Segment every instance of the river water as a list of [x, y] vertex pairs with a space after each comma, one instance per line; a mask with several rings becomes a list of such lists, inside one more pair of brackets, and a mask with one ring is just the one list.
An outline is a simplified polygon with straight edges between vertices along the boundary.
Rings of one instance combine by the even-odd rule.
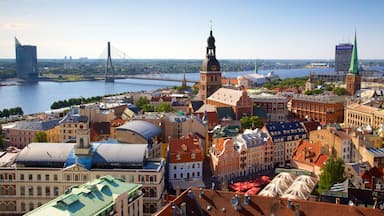
[[[132, 79], [123, 79], [121, 80], [117, 80], [113, 83], [107, 83], [103, 81], [90, 81], [68, 82], [61, 83], [57, 82], [53, 82], [41, 81], [37, 83], [19, 85], [7, 86], [0, 86], [0, 109], [9, 108], [21, 106], [25, 114], [37, 113], [46, 111], [50, 109], [50, 105], [55, 101], [71, 98], [99, 96], [124, 92], [133, 92], [151, 90], [155, 90], [161, 88], [170, 87], [182, 84], [179, 82]], [[278, 74], [281, 78], [307, 76], [311, 71], [320, 72], [329, 72], [333, 71], [333, 68], [327, 68], [325, 69], [302, 69], [280, 70], [274, 70], [274, 73]], [[235, 77], [240, 75], [252, 73], [252, 71], [244, 71], [240, 72], [223, 72], [223, 76], [228, 77]], [[184, 78], [181, 72], [180, 74], [161, 74], [155, 76], [168, 77], [179, 79]], [[199, 73], [187, 73], [186, 76], [187, 80], [199, 80]], [[264, 75], [270, 71], [261, 71], [258, 72]]]

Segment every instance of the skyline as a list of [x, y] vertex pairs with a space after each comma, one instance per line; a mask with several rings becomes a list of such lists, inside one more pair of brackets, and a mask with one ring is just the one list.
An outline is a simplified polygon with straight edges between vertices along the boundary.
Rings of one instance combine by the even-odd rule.
[[217, 59], [334, 59], [335, 45], [345, 42], [352, 43], [356, 29], [358, 43], [359, 59], [384, 59], [383, 47], [384, 40], [379, 36], [383, 35], [384, 16], [380, 10], [384, 6], [384, 2], [377, 0], [363, 2], [342, 0], [338, 1], [325, 0], [320, 2], [299, 0], [287, 1], [281, 0], [265, 1], [195, 1], [191, 2], [171, 1], [114, 1], [110, 2], [100, 1], [59, 1], [39, 0], [35, 1], [25, 0], [2, 0], [0, 6], [0, 58], [15, 58], [14, 39], [15, 35], [23, 45], [36, 45], [38, 58], [64, 58], [64, 56], [96, 58], [103, 58], [102, 53], [108, 41], [114, 46], [126, 53], [126, 58], [141, 59], [201, 59], [205, 57], [206, 41], [209, 35], [211, 20], [213, 32], [216, 41]]

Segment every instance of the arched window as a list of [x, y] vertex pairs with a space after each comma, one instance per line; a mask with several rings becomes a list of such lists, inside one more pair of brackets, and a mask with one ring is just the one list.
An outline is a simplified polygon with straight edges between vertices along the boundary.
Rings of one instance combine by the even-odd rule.
[[79, 176], [77, 174], [73, 177], [75, 177], [75, 181], [79, 181]]
[[16, 193], [14, 192], [16, 192], [13, 186], [9, 186], [11, 187], [8, 187], [8, 195], [16, 195]]
[[37, 174], [37, 180], [40, 181], [41, 179], [41, 175], [39, 174]]
[[1, 202], [0, 203], [0, 211], [5, 211], [6, 206], [5, 203]]
[[16, 211], [16, 206], [14, 202], [9, 202], [8, 206], [8, 210], [11, 211]]
[[3, 186], [0, 186], [0, 195], [4, 195], [5, 194], [5, 190]]
[[150, 204], [150, 213], [155, 213], [156, 212], [156, 208], [154, 204]]
[[33, 194], [33, 188], [34, 187], [30, 186], [28, 188], [28, 193], [31, 197]]

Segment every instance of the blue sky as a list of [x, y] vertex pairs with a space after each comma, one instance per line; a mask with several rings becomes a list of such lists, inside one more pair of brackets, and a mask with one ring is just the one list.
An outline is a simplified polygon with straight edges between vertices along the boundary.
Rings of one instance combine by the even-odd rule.
[[38, 58], [63, 58], [64, 56], [100, 58], [108, 40], [112, 45], [125, 53], [129, 58], [190, 58], [199, 59], [204, 58], [206, 42], [209, 32], [211, 19], [217, 48], [217, 58], [222, 59], [228, 58], [277, 59], [333, 59], [335, 44], [342, 42], [352, 42], [355, 28], [357, 31], [359, 58], [366, 59], [384, 59], [384, 0], [324, 0], [320, 1], [304, 0], [253, 0], [248, 1], [236, 0], [185, 1], [147, 0], [102, 1], [90, 0], [77, 1], [73, 0], [0, 0], [0, 58], [14, 58], [14, 36], [17, 36], [21, 43], [37, 45]]

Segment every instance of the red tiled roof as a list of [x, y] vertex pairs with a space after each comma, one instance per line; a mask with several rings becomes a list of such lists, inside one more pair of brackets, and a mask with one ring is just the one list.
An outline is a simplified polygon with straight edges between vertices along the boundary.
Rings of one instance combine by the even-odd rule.
[[321, 154], [320, 150], [321, 148], [319, 144], [315, 143], [315, 144], [307, 142], [308, 141], [301, 141], [301, 142], [297, 148], [293, 156], [293, 160], [299, 162], [317, 166], [322, 167], [323, 163], [328, 159], [328, 155]]
[[[192, 136], [186, 136], [188, 137], [183, 137], [179, 139], [171, 139], [169, 142], [169, 155], [170, 163], [181, 163], [190, 162], [203, 161], [203, 156], [202, 151], [199, 140], [196, 138]], [[192, 158], [192, 154], [195, 154], [195, 158]]]
[[[330, 216], [334, 215], [341, 216], [382, 216], [383, 212], [377, 209], [366, 208], [353, 206], [329, 203], [304, 200], [292, 200], [292, 207], [288, 208], [288, 200], [282, 198], [266, 197], [248, 194], [249, 198], [249, 203], [245, 205], [245, 196], [234, 192], [220, 191], [203, 189], [201, 196], [198, 188], [194, 188], [185, 191], [172, 202], [168, 204], [161, 210], [154, 214], [156, 216], [181, 215], [181, 204], [185, 202], [185, 207], [186, 215], [228, 215], [232, 216], [241, 215], [248, 215], [259, 216], [263, 215], [290, 216], [294, 215], [297, 210], [300, 216]], [[242, 208], [235, 209], [231, 201], [233, 198], [238, 200], [238, 205]]]
[[124, 124], [125, 122], [126, 121], [120, 118], [118, 119], [116, 119], [112, 120], [110, 124], [111, 124], [111, 127], [118, 127]]

